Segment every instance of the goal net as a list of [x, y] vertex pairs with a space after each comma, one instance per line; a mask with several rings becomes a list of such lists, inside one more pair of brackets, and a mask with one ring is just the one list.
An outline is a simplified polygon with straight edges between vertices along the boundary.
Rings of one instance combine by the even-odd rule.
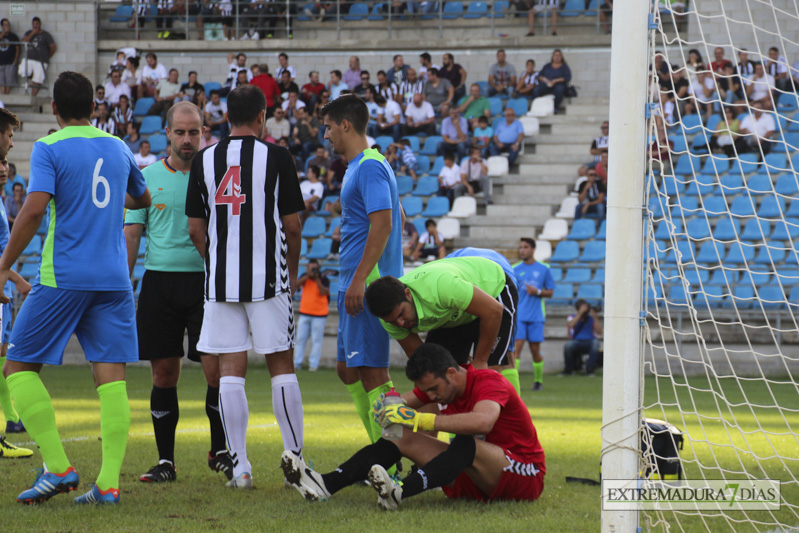
[[[644, 208], [644, 247], [641, 416], [667, 421], [683, 431], [682, 478], [692, 480], [777, 480], [781, 489], [777, 505], [740, 511], [736, 506], [703, 509], [678, 508], [639, 511], [639, 526], [656, 530], [683, 531], [782, 531], [799, 527], [799, 251], [799, 46], [799, 5], [796, 0], [691, 0], [684, 9], [680, 3], [663, 0], [653, 6], [650, 21], [647, 127], [649, 137]], [[642, 454], [642, 474], [657, 467], [654, 454]]]

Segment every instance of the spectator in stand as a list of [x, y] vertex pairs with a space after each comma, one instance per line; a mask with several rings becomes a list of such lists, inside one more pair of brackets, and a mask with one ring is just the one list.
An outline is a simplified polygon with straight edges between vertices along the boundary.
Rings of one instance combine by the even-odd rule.
[[371, 77], [369, 71], [365, 70], [360, 70], [360, 80], [359, 84], [355, 86], [352, 90], [355, 94], [362, 98], [364, 98], [365, 93], [370, 89], [376, 94], [377, 90], [370, 82]]
[[139, 133], [140, 128], [140, 124], [132, 121], [127, 124], [127, 135], [123, 138], [123, 142], [127, 145], [131, 152], [131, 153], [136, 154], [140, 152], [140, 148], [143, 141]]
[[411, 260], [416, 261], [421, 259], [426, 261], [428, 258], [437, 259], [443, 259], [446, 255], [446, 249], [443, 236], [438, 232], [436, 222], [429, 218], [425, 223], [425, 227], [426, 231], [420, 236], [415, 249], [411, 255]]
[[102, 104], [104, 104], [110, 107], [109, 103], [105, 95], [105, 89], [103, 85], [97, 85], [95, 89], [95, 97], [94, 99], [95, 109], [90, 118], [96, 118], [99, 114], [97, 107]]
[[398, 101], [399, 88], [397, 84], [388, 80], [386, 73], [382, 70], [377, 73], [378, 86], [377, 84], [377, 94], [381, 95], [387, 100], [391, 100]]
[[608, 177], [607, 168], [608, 170], [608, 152], [606, 151], [600, 154], [600, 160], [596, 163], [595, 170], [598, 178], [606, 188], [607, 187]]
[[121, 81], [121, 71], [115, 69], [111, 74], [109, 82], [104, 87], [105, 94], [109, 104], [113, 107], [118, 106], [120, 97], [124, 95], [129, 98], [131, 97], [130, 87]]
[[782, 91], [786, 91], [791, 90], [788, 63], [785, 57], [781, 56], [777, 47], [771, 47], [768, 52], [768, 58], [764, 61], [765, 72], [774, 78], [776, 88]]
[[736, 66], [736, 73], [743, 79], [751, 77], [754, 73], [754, 69], [755, 63], [748, 59], [748, 52], [746, 49], [742, 49], [738, 54], [739, 60]]
[[395, 100], [386, 100], [383, 96], [379, 95], [375, 97], [375, 101], [378, 107], [376, 127], [373, 132], [378, 135], [386, 135], [391, 137], [395, 141], [399, 139], [401, 132], [401, 123], [402, 111], [400, 106]]
[[350, 90], [354, 90], [362, 81], [360, 62], [359, 58], [356, 56], [351, 56], [349, 59], [349, 68], [343, 75], [342, 80]]
[[329, 312], [330, 282], [325, 274], [321, 270], [317, 260], [311, 259], [308, 263], [306, 272], [297, 279], [297, 286], [301, 293], [299, 316], [297, 324], [297, 338], [294, 350], [294, 366], [296, 371], [301, 369], [308, 340], [311, 339], [311, 350], [309, 356], [309, 370], [313, 372], [317, 371], [320, 363], [325, 326]]
[[346, 85], [342, 80], [342, 75], [341, 71], [337, 70], [330, 71], [330, 80], [329, 84], [327, 88], [330, 92], [330, 100], [335, 100], [340, 95], [343, 90], [348, 89]]
[[729, 157], [735, 157], [734, 152], [731, 147], [740, 132], [741, 122], [736, 118], [732, 107], [728, 106], [724, 106], [724, 118], [718, 124], [713, 134], [710, 138], [709, 147], [712, 152], [716, 153], [729, 150]]
[[[649, 145], [647, 155], [655, 161], [670, 164], [670, 152], [673, 150], [674, 142], [668, 139], [668, 133], [663, 120], [661, 116], [655, 115], [656, 128], [656, 134]], [[603, 183], [606, 185], [606, 181]]]
[[134, 159], [138, 167], [142, 169], [156, 162], [157, 160], [156, 156], [150, 152], [150, 144], [148, 140], [142, 140], [140, 146], [139, 152], [134, 154]]
[[284, 71], [288, 71], [290, 75], [291, 81], [296, 80], [297, 75], [296, 70], [293, 66], [289, 65], [288, 59], [288, 55], [282, 51], [278, 56], [279, 66], [276, 72], [276, 76], [282, 79], [282, 74]]
[[744, 80], [746, 94], [750, 102], [759, 103], [762, 105], [761, 109], [770, 109], [772, 104], [771, 95], [771, 91], [776, 88], [774, 77], [766, 72], [762, 63], [756, 63], [754, 69], [754, 74], [748, 80]]
[[693, 98], [686, 107], [686, 114], [690, 114], [689, 110], [692, 106], [696, 112], [701, 116], [703, 120], [707, 120], [713, 113], [713, 105], [719, 99], [716, 90], [716, 86], [712, 72], [707, 70], [700, 70], [696, 75], [695, 79], [691, 85], [689, 91]]
[[579, 169], [578, 173], [581, 177], [587, 174], [588, 169], [595, 168], [600, 161], [603, 153], [607, 153], [609, 144], [609, 139], [608, 135], [609, 131], [609, 122], [606, 120], [600, 125], [601, 135], [593, 140], [589, 151], [593, 157], [593, 161], [587, 163]]
[[118, 105], [114, 111], [112, 117], [116, 125], [116, 130], [115, 134], [121, 138], [128, 132], [128, 124], [133, 121], [133, 117], [128, 96], [124, 94], [120, 96]]
[[467, 156], [468, 151], [470, 144], [468, 123], [466, 119], [460, 115], [458, 109], [452, 109], [449, 116], [442, 121], [441, 134], [443, 139], [437, 146], [437, 155], [456, 154], [459, 161]]
[[[668, 93], [673, 99], [673, 106], [676, 108], [684, 107], [689, 91], [690, 83], [685, 75], [686, 71], [685, 68], [677, 68], [676, 66], [672, 66]], [[675, 124], [678, 119], [676, 116], [669, 118], [669, 124]], [[664, 101], [664, 113], [666, 105]]]
[[401, 159], [401, 169], [409, 174], [416, 183], [417, 179], [418, 161], [412, 149], [410, 141], [407, 139], [401, 139], [396, 143], [391, 144], [397, 149], [398, 154]]
[[377, 123], [377, 117], [379, 108], [375, 100], [376, 94], [375, 90], [369, 87], [364, 93], [362, 98], [366, 104], [369, 114], [369, 121], [367, 126], [367, 130], [370, 136], [375, 136], [375, 131]]
[[454, 89], [448, 80], [440, 78], [437, 69], [431, 69], [428, 73], [428, 80], [425, 84], [424, 91], [425, 98], [433, 107], [437, 115], [443, 118], [448, 116], [454, 93]]
[[477, 148], [480, 149], [482, 157], [484, 158], [488, 157], [490, 146], [494, 133], [493, 129], [488, 122], [488, 117], [483, 116], [478, 118], [477, 128], [475, 128], [472, 140], [473, 148]]
[[168, 78], [168, 73], [164, 65], [159, 63], [155, 53], [149, 52], [146, 56], [146, 64], [143, 68], [141, 74], [141, 79], [139, 85], [139, 97], [151, 97], [155, 95], [156, 87], [161, 80]]
[[219, 90], [212, 90], [210, 94], [211, 100], [205, 105], [204, 114], [206, 126], [210, 128], [221, 140], [227, 137], [229, 130], [227, 118], [227, 106], [226, 102], [221, 101]]
[[418, 242], [419, 235], [415, 225], [411, 221], [406, 220], [403, 226], [402, 238], [403, 254], [403, 259], [410, 260]]
[[389, 144], [382, 153], [387, 163], [395, 174], [399, 173], [401, 166], [401, 158], [398, 152], [396, 145], [393, 143]]
[[214, 136], [212, 131], [210, 127], [205, 127], [203, 130], [202, 137], [200, 141], [200, 150], [201, 150], [209, 146], [212, 146], [218, 143], [219, 139], [215, 136]]
[[0, 22], [0, 94], [9, 94], [12, 86], [17, 85], [17, 65], [21, 52], [21, 47], [17, 44], [9, 44], [21, 41], [19, 37], [11, 31], [11, 25], [9, 19], [3, 18]]
[[121, 80], [130, 87], [132, 98], [141, 96], [141, 86], [143, 69], [139, 69], [139, 58], [135, 57], [129, 57], [126, 62], [124, 71], [123, 71]]
[[281, 107], [275, 110], [274, 115], [267, 120], [265, 125], [267, 136], [272, 138], [276, 144], [279, 139], [289, 139], [291, 136], [291, 124], [285, 117], [285, 112]]
[[753, 151], [760, 152], [764, 155], [770, 153], [773, 143], [771, 141], [776, 129], [776, 123], [771, 113], [764, 112], [764, 108], [763, 104], [759, 102], [754, 102], [751, 107], [751, 112], [742, 120], [738, 136], [734, 143], [735, 148], [739, 154]]
[[605, 187], [601, 180], [597, 180], [597, 171], [595, 169], [587, 171], [587, 180], [580, 184], [578, 199], [578, 204], [575, 208], [574, 220], [577, 220], [588, 214], [595, 214], [598, 221], [604, 220], [605, 216]]
[[443, 78], [448, 79], [454, 88], [454, 98], [457, 102], [466, 95], [466, 89], [467, 71], [461, 65], [454, 62], [454, 56], [450, 53], [444, 53], [442, 59], [442, 67], [439, 71], [439, 75]]
[[407, 73], [407, 79], [400, 84], [398, 88], [398, 100], [404, 112], [407, 108], [407, 106], [412, 104], [414, 94], [423, 94], [424, 90], [425, 82], [417, 77], [416, 71], [414, 69], [410, 68]]
[[159, 81], [155, 93], [155, 102], [150, 108], [147, 113], [149, 115], [161, 115], [162, 119], [162, 124], [165, 125], [167, 112], [174, 102], [179, 101], [182, 93], [180, 92], [181, 84], [178, 82], [179, 74], [178, 70], [173, 68], [169, 72], [168, 78]]
[[332, 162], [323, 145], [317, 145], [314, 153], [314, 157], [307, 161], [308, 166], [314, 165], [320, 167], [320, 176], [327, 177], [327, 171], [330, 169]]
[[309, 165], [306, 174], [306, 179], [300, 185], [305, 205], [305, 209], [301, 214], [301, 218], [303, 222], [310, 215], [317, 211], [319, 207], [321, 198], [323, 197], [324, 189], [324, 185], [319, 181], [321, 170], [318, 166], [313, 165]]
[[452, 151], [444, 154], [444, 165], [438, 175], [439, 188], [436, 196], [446, 197], [449, 201], [449, 205], [451, 210], [455, 195], [455, 188], [461, 183], [460, 169], [455, 161], [455, 157]]
[[425, 95], [416, 93], [413, 97], [413, 103], [407, 106], [405, 114], [406, 123], [405, 124], [405, 135], [416, 135], [420, 133], [430, 136], [435, 134], [435, 112], [433, 106], [425, 100]]
[[279, 85], [281, 96], [285, 99], [287, 94], [293, 90], [299, 94], [300, 90], [297, 84], [291, 79], [291, 74], [288, 70], [284, 69], [278, 76], [279, 80]]
[[316, 140], [319, 129], [319, 122], [317, 118], [308, 114], [305, 107], [301, 107], [296, 110], [296, 122], [293, 133], [293, 141], [292, 146], [301, 151], [301, 155], [304, 161], [313, 153], [316, 147]]
[[468, 97], [465, 96], [458, 101], [458, 107], [453, 109], [464, 116], [468, 121], [472, 130], [476, 129], [479, 117], [490, 117], [490, 104], [489, 100], [481, 95], [480, 87], [477, 83], [473, 83], [470, 87]]
[[539, 72], [535, 70], [535, 61], [529, 58], [526, 62], [526, 69], [524, 74], [519, 79], [514, 92], [514, 97], [524, 97], [529, 99], [533, 99], [533, 92], [538, 83]]
[[735, 73], [734, 66], [729, 62], [724, 67], [724, 72], [720, 75], [715, 75], [714, 78], [716, 82], [719, 95], [723, 103], [737, 104], [742, 103], [744, 94], [743, 87], [740, 77]]
[[393, 57], [393, 65], [386, 73], [388, 81], [399, 84], [406, 79], [409, 66], [404, 64], [404, 60], [402, 55], [398, 54]]
[[582, 366], [582, 355], [589, 354], [585, 370], [586, 376], [592, 377], [599, 364], [600, 351], [597, 336], [602, 335], [603, 331], [596, 312], [585, 300], [580, 299], [575, 302], [576, 313], [568, 316], [567, 321], [568, 336], [571, 340], [564, 344], [564, 370], [563, 375], [567, 376], [579, 371]]
[[545, 65], [539, 73], [538, 80], [539, 84], [535, 88], [533, 92], [533, 98], [537, 98], [549, 94], [555, 94], [555, 113], [557, 113], [561, 103], [567, 91], [568, 85], [571, 80], [571, 71], [564, 59], [560, 48], [553, 51], [550, 62]]
[[[324, 196], [332, 196], [339, 195], [344, 174], [346, 173], [348, 163], [342, 158], [338, 158], [329, 163], [329, 167], [325, 173], [324, 171], [324, 180], [326, 183], [326, 187]], [[337, 209], [340, 215], [340, 203], [339, 201]], [[330, 210], [333, 214], [333, 207], [331, 206]], [[321, 151], [324, 156], [324, 147]], [[317, 148], [317, 156], [319, 153], [319, 149]]]
[[21, 183], [17, 182], [12, 184], [12, 194], [6, 197], [4, 201], [4, 205], [9, 225], [9, 231], [13, 229], [13, 225], [16, 218], [26, 199], [25, 186]]
[[320, 94], [325, 90], [325, 85], [319, 82], [319, 72], [314, 70], [309, 73], [309, 83], [302, 86], [301, 93], [302, 100], [308, 105], [309, 110], [313, 110]]
[[656, 51], [654, 59], [653, 71], [655, 72], [658, 77], [658, 81], [661, 91], [667, 90], [669, 86], [670, 68], [669, 64], [665, 60], [664, 56], [660, 51]]
[[288, 98], [281, 103], [281, 107], [286, 114], [286, 118], [290, 122], [292, 126], [295, 126], [298, 120], [297, 111], [305, 107], [305, 103], [299, 99], [299, 92], [296, 88], [292, 88], [288, 93]]
[[265, 95], [267, 107], [267, 118], [270, 118], [274, 113], [280, 93], [280, 89], [278, 84], [274, 78], [269, 73], [268, 64], [261, 64], [259, 67], [259, 75], [254, 77], [251, 81], [251, 84], [260, 88]]
[[611, 30], [609, 20], [612, 16], [613, 9], [613, 5], [611, 0], [603, 0], [599, 7], [599, 11], [600, 23], [602, 24], [605, 34], [611, 34]]
[[483, 192], [485, 204], [489, 205], [493, 203], [491, 197], [491, 184], [488, 172], [487, 161], [482, 157], [480, 148], [472, 147], [469, 156], [463, 159], [460, 165], [461, 181], [454, 189], [454, 197], [456, 198], [467, 194], [473, 198], [477, 192]]
[[100, 130], [113, 135], [116, 135], [116, 123], [110, 117], [110, 113], [107, 104], [103, 103], [96, 107], [97, 117], [91, 120], [91, 125]]
[[228, 65], [227, 76], [220, 91], [220, 96], [226, 96], [231, 90], [235, 88], [238, 77], [239, 70], [247, 70], [248, 81], [252, 80], [253, 76], [252, 72], [247, 67], [247, 58], [246, 54], [240, 53], [234, 56], [231, 52], [227, 54]]
[[246, 69], [242, 69], [237, 73], [237, 77], [235, 83], [235, 88], [242, 87], [251, 84], [248, 80], [248, 74]]
[[536, 5], [528, 10], [528, 31], [527, 36], [535, 36], [535, 19], [537, 14], [549, 12], [551, 16], [552, 28], [551, 35], [557, 35], [557, 24], [559, 4], [559, 0], [537, 0]]
[[509, 166], [515, 164], [516, 159], [521, 148], [521, 144], [524, 137], [524, 133], [523, 126], [516, 118], [514, 110], [510, 107], [505, 109], [504, 113], [505, 117], [505, 122], [500, 122], [495, 130], [490, 147], [490, 155], [495, 156], [507, 151], [509, 155], [508, 160]]
[[506, 61], [506, 53], [504, 49], [499, 49], [496, 54], [497, 62], [491, 65], [488, 76], [489, 90], [489, 96], [502, 95], [510, 96], [516, 85], [516, 70], [514, 66]]
[[418, 71], [418, 77], [424, 81], [427, 81], [427, 71], [431, 68], [435, 68], [440, 70], [440, 66], [432, 63], [432, 58], [430, 54], [426, 52], [420, 54], [420, 67]]
[[32, 22], [32, 29], [27, 31], [23, 36], [22, 42], [29, 43], [27, 51], [27, 56], [22, 55], [23, 59], [19, 64], [18, 74], [20, 79], [31, 78], [31, 92], [32, 96], [36, 96], [45, 80], [47, 67], [52, 56], [56, 52], [57, 46], [52, 36], [41, 28], [41, 19], [38, 17], [33, 17]]
[[716, 47], [714, 50], [714, 60], [711, 64], [711, 69], [714, 73], [719, 74], [724, 74], [724, 68], [728, 65], [732, 65], [732, 63], [724, 57], [724, 49], [721, 47]]
[[205, 94], [205, 89], [203, 85], [197, 81], [197, 71], [190, 71], [188, 74], [188, 82], [181, 85], [180, 92], [183, 96], [179, 99], [182, 101], [186, 101], [191, 102], [197, 105], [201, 94]]

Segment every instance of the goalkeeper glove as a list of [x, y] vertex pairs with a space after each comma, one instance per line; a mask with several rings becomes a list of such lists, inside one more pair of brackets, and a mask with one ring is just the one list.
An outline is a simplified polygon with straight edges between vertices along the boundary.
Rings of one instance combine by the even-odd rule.
[[398, 424], [410, 428], [415, 432], [418, 430], [427, 431], [434, 431], [434, 426], [436, 415], [431, 413], [421, 413], [405, 405], [389, 405], [383, 407], [379, 414], [378, 423], [384, 428], [392, 424]]
[[[380, 424], [379, 417], [380, 417], [380, 413], [384, 406], [385, 398], [386, 397], [385, 393], [380, 393], [377, 399], [373, 402], [371, 407], [372, 409], [371, 413], [375, 423]], [[406, 403], [405, 400], [401, 400], [403, 405]]]

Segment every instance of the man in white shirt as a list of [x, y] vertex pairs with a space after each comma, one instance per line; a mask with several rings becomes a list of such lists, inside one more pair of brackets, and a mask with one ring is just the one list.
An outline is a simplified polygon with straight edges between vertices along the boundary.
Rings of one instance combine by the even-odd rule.
[[407, 106], [405, 113], [405, 135], [414, 135], [421, 133], [428, 135], [435, 135], [435, 114], [433, 106], [425, 100], [424, 94], [418, 93], [413, 95], [413, 103]]
[[288, 98], [280, 105], [285, 113], [288, 120], [292, 126], [297, 123], [297, 118], [295, 115], [297, 109], [306, 107], [305, 103], [299, 99], [299, 92], [293, 88], [288, 92]]
[[771, 150], [773, 144], [769, 141], [774, 134], [776, 129], [776, 124], [772, 115], [763, 111], [764, 107], [761, 103], [755, 102], [752, 106], [752, 113], [747, 116], [741, 123], [739, 132], [740, 136], [735, 142], [735, 147], [739, 153], [762, 150], [763, 155], [768, 154]]
[[284, 71], [288, 71], [290, 75], [292, 82], [296, 81], [297, 74], [296, 73], [296, 69], [288, 64], [288, 56], [285, 52], [281, 52], [278, 57], [279, 62], [279, 66], [276, 72], [276, 77], [279, 79]]
[[157, 56], [155, 53], [151, 52], [146, 55], [146, 64], [142, 70], [142, 74], [141, 85], [144, 87], [143, 92], [143, 96], [150, 97], [154, 95], [156, 86], [160, 80], [168, 78], [168, 74], [166, 69], [163, 64], [158, 63]]
[[774, 77], [766, 73], [762, 63], [755, 63], [754, 68], [754, 73], [750, 79], [744, 80], [745, 90], [750, 102], [759, 102], [763, 104], [763, 109], [771, 108], [771, 98], [770, 100], [771, 91], [776, 88]]
[[168, 79], [161, 79], [156, 86], [155, 95], [155, 102], [150, 108], [147, 113], [149, 115], [161, 115], [164, 126], [166, 122], [166, 114], [168, 110], [182, 93], [180, 92], [181, 86], [178, 80], [179, 76], [178, 70], [173, 68], [169, 72]]
[[420, 63], [421, 65], [418, 72], [418, 75], [422, 80], [427, 81], [427, 71], [432, 68], [440, 69], [440, 66], [432, 63], [432, 59], [429, 53], [425, 52], [425, 53], [420, 54]]
[[776, 88], [782, 91], [790, 90], [790, 80], [787, 60], [784, 56], [780, 55], [778, 47], [771, 47], [768, 53], [768, 57], [765, 61], [765, 71], [774, 78], [775, 82]]
[[455, 162], [455, 157], [453, 153], [449, 152], [444, 155], [444, 165], [438, 175], [439, 187], [437, 196], [443, 196], [448, 198], [451, 209], [455, 196], [455, 189], [461, 182], [461, 172], [459, 167]]
[[340, 70], [334, 70], [330, 72], [330, 81], [328, 87], [329, 92], [330, 90], [330, 101], [335, 100], [340, 95], [342, 90], [348, 89], [348, 87], [342, 80], [342, 74]]
[[221, 139], [225, 138], [229, 131], [227, 119], [227, 106], [225, 102], [221, 101], [219, 90], [212, 90], [210, 94], [210, 101], [205, 104], [204, 115], [206, 125]]
[[130, 85], [121, 82], [121, 71], [115, 69], [111, 74], [109, 82], [105, 86], [105, 90], [106, 98], [111, 106], [118, 106], [120, 95], [126, 95], [130, 100], [131, 96]]
[[246, 66], [247, 58], [246, 54], [242, 53], [237, 54], [234, 59], [233, 54], [229, 53], [228, 56], [228, 74], [223, 87], [219, 96], [226, 96], [235, 86], [239, 70], [247, 70], [247, 81], [249, 82], [254, 78], [252, 71]]
[[302, 215], [303, 220], [309, 215], [311, 211], [317, 211], [319, 206], [319, 200], [323, 197], [324, 191], [324, 186], [319, 180], [319, 176], [321, 172], [320, 167], [313, 165], [309, 165], [307, 175], [307, 179], [300, 183], [300, 187], [305, 205], [305, 210]]
[[429, 219], [425, 223], [426, 231], [420, 235], [415, 249], [411, 255], [411, 259], [415, 261], [421, 258], [425, 259], [429, 257], [433, 259], [443, 259], [446, 255], [446, 249], [443, 236], [437, 230], [435, 220]]
[[463, 159], [460, 165], [461, 181], [455, 188], [454, 193], [455, 198], [468, 194], [469, 196], [474, 197], [476, 192], [483, 192], [484, 198], [486, 204], [492, 204], [490, 179], [488, 173], [487, 161], [482, 157], [480, 148], [474, 147], [470, 151], [470, 156]]
[[157, 160], [155, 155], [150, 153], [150, 144], [148, 140], [143, 140], [140, 146], [140, 151], [136, 154], [134, 154], [134, 159], [139, 168], [142, 169], [156, 162]]
[[286, 113], [282, 107], [275, 109], [274, 115], [266, 121], [266, 126], [267, 136], [273, 138], [275, 143], [284, 138], [288, 140], [291, 135], [291, 124], [285, 117]]
[[377, 136], [384, 135], [391, 136], [394, 141], [400, 139], [400, 122], [402, 115], [402, 111], [400, 106], [395, 100], [387, 100], [383, 97], [379, 95], [375, 97], [375, 101], [378, 107], [377, 115], [376, 132]]

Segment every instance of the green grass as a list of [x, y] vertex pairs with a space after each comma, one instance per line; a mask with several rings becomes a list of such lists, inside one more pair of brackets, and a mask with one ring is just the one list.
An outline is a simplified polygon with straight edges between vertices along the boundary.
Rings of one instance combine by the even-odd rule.
[[[500, 503], [485, 505], [447, 500], [439, 490], [407, 500], [399, 514], [379, 511], [373, 489], [358, 486], [345, 489], [325, 503], [307, 504], [296, 491], [284, 489], [278, 460], [282, 449], [279, 432], [271, 412], [271, 387], [265, 366], [253, 366], [248, 373], [247, 390], [251, 411], [247, 453], [253, 465], [255, 491], [241, 493], [224, 487], [225, 476], [209, 471], [205, 460], [209, 444], [204, 406], [205, 384], [199, 368], [185, 368], [179, 388], [181, 412], [176, 445], [177, 483], [152, 485], [138, 482], [138, 477], [157, 461], [149, 411], [150, 377], [148, 368], [136, 367], [128, 369], [128, 387], [132, 416], [131, 433], [121, 481], [122, 501], [118, 508], [75, 507], [71, 498], [85, 490], [58, 496], [40, 506], [23, 507], [13, 503], [16, 495], [34, 480], [30, 469], [41, 466], [38, 452], [32, 460], [0, 460], [0, 531], [201, 531], [222, 529], [233, 531], [363, 531], [427, 531], [444, 527], [448, 531], [599, 531], [601, 517], [599, 488], [565, 482], [565, 476], [599, 478], [602, 379], [546, 377], [544, 391], [531, 393], [532, 374], [522, 374], [523, 397], [529, 408], [547, 456], [544, 495], [535, 503]], [[306, 456], [319, 471], [330, 471], [367, 442], [349, 397], [333, 371], [325, 370], [315, 373], [302, 372], [299, 377], [305, 406]], [[41, 375], [53, 399], [65, 450], [85, 483], [93, 481], [100, 465], [99, 405], [88, 368], [82, 367], [46, 368]], [[711, 414], [717, 411], [711, 398], [694, 399], [699, 413]], [[701, 522], [680, 516], [678, 521], [685, 530], [700, 530]], [[701, 447], [685, 447], [684, 456], [690, 460], [709, 452]], [[705, 433], [718, 441], [727, 433], [705, 422]], [[409, 387], [398, 369], [392, 372], [401, 391]], [[13, 436], [12, 442], [23, 443], [30, 438], [26, 434]], [[664, 515], [662, 520], [675, 525], [675, 515]], [[773, 428], [784, 428], [784, 421], [772, 420]], [[647, 380], [648, 390], [654, 392], [654, 380]], [[781, 391], [787, 401], [791, 391]]]

